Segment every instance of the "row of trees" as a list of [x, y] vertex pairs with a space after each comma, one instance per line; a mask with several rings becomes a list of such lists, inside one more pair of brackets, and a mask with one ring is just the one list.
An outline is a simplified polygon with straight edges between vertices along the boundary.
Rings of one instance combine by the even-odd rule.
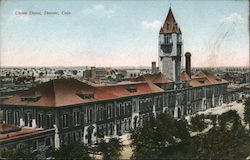
[[[244, 158], [250, 155], [250, 132], [242, 125], [240, 117], [236, 111], [231, 110], [220, 115], [197, 115], [191, 118], [191, 125], [185, 119], [177, 120], [170, 116], [165, 114], [162, 114], [156, 117], [152, 117], [142, 128], [138, 128], [132, 131], [132, 135], [133, 159], [162, 159], [171, 158], [179, 159], [183, 158], [198, 159], [235, 159]], [[244, 120], [246, 125], [250, 123], [250, 98], [245, 103], [245, 107]], [[202, 133], [201, 131], [208, 127], [212, 128], [207, 131], [208, 132]], [[189, 134], [195, 132], [201, 133], [192, 136]]]
[[76, 142], [61, 146], [59, 150], [55, 150], [51, 148], [45, 153], [41, 153], [37, 151], [32, 151], [32, 149], [27, 147], [24, 147], [16, 149], [8, 150], [2, 153], [1, 158], [12, 159], [44, 159], [46, 153], [46, 157], [52, 157], [55, 159], [83, 159], [85, 160], [92, 159], [90, 155], [92, 152], [92, 154], [96, 154], [101, 151], [101, 154], [104, 160], [115, 160], [119, 159], [121, 151], [122, 151], [123, 147], [121, 140], [118, 138], [112, 138], [108, 141], [103, 140], [105, 139], [101, 139], [100, 144], [99, 142], [96, 149], [93, 153], [93, 147], [85, 145], [84, 144], [80, 142]]

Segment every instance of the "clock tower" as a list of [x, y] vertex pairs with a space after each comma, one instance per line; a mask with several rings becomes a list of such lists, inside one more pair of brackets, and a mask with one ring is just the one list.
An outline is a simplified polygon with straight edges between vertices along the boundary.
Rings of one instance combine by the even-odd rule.
[[164, 23], [160, 30], [159, 37], [159, 66], [160, 72], [164, 74], [166, 78], [170, 79], [174, 82], [180, 82], [181, 68], [181, 60], [183, 48], [182, 41], [182, 36], [180, 28], [177, 24], [173, 15], [171, 8], [170, 7], [168, 14]]

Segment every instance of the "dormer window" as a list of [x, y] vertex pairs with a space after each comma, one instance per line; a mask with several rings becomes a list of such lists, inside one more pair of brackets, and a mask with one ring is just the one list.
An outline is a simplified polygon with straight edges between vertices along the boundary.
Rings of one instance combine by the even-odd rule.
[[21, 101], [24, 102], [34, 102], [38, 101], [41, 97], [42, 96], [23, 96], [25, 97], [21, 97]]
[[76, 94], [83, 99], [89, 99], [94, 98], [94, 93], [92, 92], [85, 92], [79, 91], [81, 92], [77, 92]]
[[199, 82], [203, 84], [204, 83], [206, 82], [203, 80], [199, 80]]
[[128, 87], [127, 90], [132, 93], [133, 92], [137, 92], [137, 88], [135, 87]]
[[216, 78], [217, 81], [223, 81], [219, 78]]

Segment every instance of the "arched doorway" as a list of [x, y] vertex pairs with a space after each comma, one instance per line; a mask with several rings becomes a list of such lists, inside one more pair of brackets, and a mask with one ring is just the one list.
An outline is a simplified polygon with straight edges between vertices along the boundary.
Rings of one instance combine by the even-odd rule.
[[92, 134], [94, 129], [94, 125], [93, 127], [92, 125], [88, 127], [87, 132], [86, 139], [87, 137], [87, 143], [90, 144], [92, 143]]
[[134, 128], [138, 127], [137, 126], [138, 121], [137, 123], [138, 120], [138, 116], [135, 116], [134, 119], [133, 129]]

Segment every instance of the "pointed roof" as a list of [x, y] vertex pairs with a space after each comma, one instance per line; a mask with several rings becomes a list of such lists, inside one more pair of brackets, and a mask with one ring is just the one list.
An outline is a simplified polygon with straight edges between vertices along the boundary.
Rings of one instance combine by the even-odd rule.
[[185, 72], [187, 71], [183, 71], [181, 74], [181, 80], [184, 81], [190, 81], [191, 80], [190, 76]]
[[181, 33], [181, 31], [177, 24], [177, 23], [172, 12], [171, 8], [170, 6], [168, 14], [163, 25], [160, 30], [160, 33]]
[[214, 74], [207, 72], [209, 71], [200, 71], [196, 73], [191, 77], [191, 86], [194, 87], [205, 86], [219, 84], [229, 83], [229, 82], [217, 76], [213, 75]]

